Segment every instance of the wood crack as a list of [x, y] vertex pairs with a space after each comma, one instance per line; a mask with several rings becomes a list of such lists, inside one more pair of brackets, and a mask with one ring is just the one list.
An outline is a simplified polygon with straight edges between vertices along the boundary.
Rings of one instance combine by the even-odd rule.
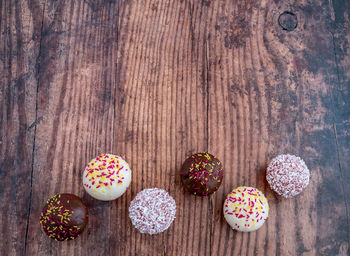
[[[209, 79], [209, 71], [210, 73], [209, 66], [209, 49], [208, 38], [206, 38], [205, 45], [205, 59], [206, 79], [205, 78], [206, 86], [206, 139], [207, 143], [206, 148], [207, 146], [207, 152], [209, 152], [209, 114], [210, 100]], [[213, 205], [211, 197], [209, 197], [209, 217], [210, 223], [209, 221], [210, 236], [209, 238], [210, 242], [209, 247], [210, 255], [212, 255], [212, 244], [213, 228], [212, 230], [213, 224]]]
[[38, 119], [38, 105], [39, 83], [40, 61], [40, 60], [42, 52], [42, 39], [43, 31], [44, 19], [44, 15], [46, 3], [46, 1], [45, 0], [43, 7], [40, 34], [39, 50], [38, 55], [36, 61], [36, 78], [37, 84], [36, 97], [35, 116], [35, 120], [33, 124], [28, 128], [28, 132], [32, 125], [34, 125], [33, 145], [32, 150], [31, 172], [30, 177], [30, 190], [29, 201], [27, 218], [26, 223], [25, 239], [24, 250], [24, 255], [26, 255], [27, 246], [28, 238], [29, 225], [31, 212], [32, 200], [33, 181], [34, 165], [34, 160], [35, 148], [36, 140], [37, 124], [44, 118], [40, 117]]

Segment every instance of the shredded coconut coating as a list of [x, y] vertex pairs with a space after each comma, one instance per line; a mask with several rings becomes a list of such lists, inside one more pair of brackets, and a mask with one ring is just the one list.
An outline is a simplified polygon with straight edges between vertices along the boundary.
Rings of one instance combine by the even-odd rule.
[[304, 161], [299, 157], [292, 155], [287, 154], [285, 155], [279, 155], [272, 160], [269, 165], [267, 169], [266, 178], [272, 190], [273, 190], [280, 195], [286, 198], [290, 198], [295, 196], [302, 192], [309, 183], [310, 172]]
[[160, 233], [168, 229], [171, 224], [175, 218], [176, 208], [176, 204], [174, 199], [164, 190], [156, 188], [152, 188], [150, 189], [145, 189], [138, 193], [135, 198], [131, 201], [129, 209], [129, 216], [133, 224], [141, 233], [154, 234]]

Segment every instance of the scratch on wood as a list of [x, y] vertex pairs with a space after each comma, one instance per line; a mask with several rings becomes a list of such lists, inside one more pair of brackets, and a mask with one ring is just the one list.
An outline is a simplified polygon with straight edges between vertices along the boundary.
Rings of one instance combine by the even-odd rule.
[[335, 21], [335, 14], [333, 6], [333, 0], [329, 0], [329, 5], [331, 17], [332, 22], [333, 21]]
[[28, 128], [27, 130], [29, 131], [33, 129], [33, 128], [39, 124], [40, 124], [40, 123], [43, 119], [42, 115], [41, 117], [37, 118]]

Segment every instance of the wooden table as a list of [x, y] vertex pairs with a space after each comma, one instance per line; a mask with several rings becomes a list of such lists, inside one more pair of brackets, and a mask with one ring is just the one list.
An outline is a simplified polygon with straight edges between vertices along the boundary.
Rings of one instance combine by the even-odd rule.
[[[229, 0], [158, 0], [78, 0], [74, 1], [42, 0], [1, 0], [0, 5], [0, 84], [0, 231], [0, 255], [284, 255], [349, 255], [350, 150], [350, 2], [346, 0]], [[48, 198], [59, 192], [72, 192], [82, 197], [89, 207], [90, 218], [87, 230], [77, 240], [62, 243], [51, 240], [42, 232], [39, 220], [41, 209]], [[110, 202], [96, 201], [85, 193], [82, 184], [82, 171], [90, 159], [105, 151], [124, 156], [134, 172], [131, 188], [118, 200]], [[151, 187], [165, 188], [175, 199], [177, 204], [176, 219], [167, 232], [153, 236], [140, 234], [133, 227], [128, 216], [128, 205], [140, 190]], [[223, 218], [222, 207], [225, 195], [240, 184], [258, 187], [266, 194], [270, 205], [270, 217], [258, 232], [242, 233], [231, 230]], [[186, 157], [194, 152], [208, 151], [218, 156], [225, 166], [224, 182], [216, 194], [210, 197], [197, 197], [185, 192], [180, 181], [179, 170]], [[272, 192], [265, 180], [265, 169], [271, 158], [282, 153], [297, 154], [305, 160], [311, 171], [311, 182], [305, 191], [294, 199], [284, 199]]]

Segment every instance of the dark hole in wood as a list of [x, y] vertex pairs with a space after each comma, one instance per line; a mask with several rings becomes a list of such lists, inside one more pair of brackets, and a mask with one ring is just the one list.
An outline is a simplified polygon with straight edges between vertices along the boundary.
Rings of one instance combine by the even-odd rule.
[[285, 11], [279, 16], [278, 21], [279, 25], [284, 29], [282, 30], [291, 31], [292, 31], [297, 28], [298, 24], [298, 22], [296, 14], [293, 13], [288, 11]]

